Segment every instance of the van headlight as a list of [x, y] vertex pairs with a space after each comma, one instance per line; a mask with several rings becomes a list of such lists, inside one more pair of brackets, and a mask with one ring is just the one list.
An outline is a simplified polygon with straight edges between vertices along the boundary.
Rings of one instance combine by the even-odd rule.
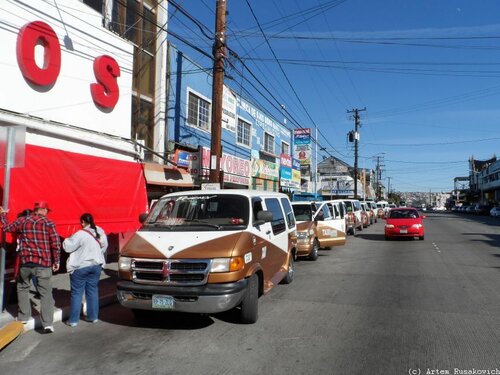
[[128, 257], [120, 256], [118, 262], [118, 267], [119, 271], [128, 272], [132, 271], [131, 270], [131, 266], [132, 258]]
[[297, 240], [301, 242], [309, 242], [310, 236], [311, 235], [307, 232], [298, 232], [297, 235]]
[[238, 256], [237, 257], [225, 258], [215, 258], [212, 260], [210, 272], [213, 273], [232, 272], [241, 270], [244, 266], [244, 262], [242, 257]]

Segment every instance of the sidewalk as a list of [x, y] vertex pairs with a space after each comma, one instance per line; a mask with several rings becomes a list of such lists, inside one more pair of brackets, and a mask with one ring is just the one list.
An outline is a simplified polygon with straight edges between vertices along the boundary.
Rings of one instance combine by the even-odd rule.
[[[69, 274], [65, 273], [57, 274], [52, 277], [53, 293], [55, 302], [54, 319], [54, 323], [66, 320], [69, 316], [70, 300], [70, 287]], [[116, 301], [116, 283], [118, 274], [117, 261], [104, 265], [99, 286], [100, 302], [100, 307], [108, 305]], [[4, 311], [0, 313], [0, 335], [6, 330], [3, 329], [16, 320], [17, 312], [17, 303], [6, 303]], [[24, 327], [24, 331], [42, 328], [39, 315], [40, 301], [35, 295], [33, 287], [31, 299], [32, 303], [32, 318]], [[11, 294], [16, 292], [15, 287], [11, 287]], [[86, 307], [84, 303], [84, 312]], [[16, 298], [8, 298], [11, 300]], [[2, 337], [0, 336], [0, 342]]]

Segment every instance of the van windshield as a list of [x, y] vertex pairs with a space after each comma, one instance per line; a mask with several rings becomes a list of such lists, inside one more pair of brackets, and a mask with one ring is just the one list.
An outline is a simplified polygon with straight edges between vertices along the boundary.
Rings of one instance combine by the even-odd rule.
[[295, 217], [297, 221], [312, 221], [313, 212], [310, 204], [294, 204], [292, 205]]
[[188, 195], [165, 197], [157, 202], [144, 224], [143, 229], [147, 230], [152, 229], [164, 228], [168, 230], [189, 231], [240, 230], [246, 228], [249, 222], [249, 203], [246, 197], [238, 195], [221, 195], [213, 194]]

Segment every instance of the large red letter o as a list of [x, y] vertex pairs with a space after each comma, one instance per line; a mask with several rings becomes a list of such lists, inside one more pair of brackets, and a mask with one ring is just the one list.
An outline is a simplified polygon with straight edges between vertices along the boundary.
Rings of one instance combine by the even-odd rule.
[[109, 56], [104, 55], [96, 58], [93, 65], [94, 74], [98, 83], [94, 83], [90, 85], [91, 93], [93, 99], [96, 104], [104, 108], [113, 108], [119, 100], [119, 87], [116, 78], [120, 76], [120, 68], [116, 60]]
[[[22, 28], [18, 35], [17, 42], [17, 56], [18, 64], [23, 75], [26, 79], [36, 85], [43, 86], [54, 84], [56, 81], [60, 72], [61, 64], [61, 50], [58, 38], [53, 29], [47, 24], [41, 21], [36, 21], [27, 24]], [[44, 47], [44, 65], [41, 69], [35, 62], [35, 47], [40, 44]]]

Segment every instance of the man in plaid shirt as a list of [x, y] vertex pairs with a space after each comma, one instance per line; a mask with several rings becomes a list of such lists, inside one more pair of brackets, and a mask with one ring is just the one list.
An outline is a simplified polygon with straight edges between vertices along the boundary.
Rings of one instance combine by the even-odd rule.
[[49, 213], [49, 208], [46, 202], [40, 201], [35, 204], [33, 214], [19, 218], [15, 221], [8, 224], [7, 211], [0, 207], [0, 220], [3, 231], [16, 233], [18, 237], [18, 248], [20, 260], [20, 268], [17, 287], [19, 309], [18, 320], [26, 323], [31, 317], [30, 288], [30, 283], [33, 276], [38, 279], [38, 290], [40, 294], [41, 310], [40, 315], [45, 334], [54, 332], [53, 323], [54, 303], [51, 278], [53, 273], [59, 270], [61, 242], [54, 223], [45, 216]]

